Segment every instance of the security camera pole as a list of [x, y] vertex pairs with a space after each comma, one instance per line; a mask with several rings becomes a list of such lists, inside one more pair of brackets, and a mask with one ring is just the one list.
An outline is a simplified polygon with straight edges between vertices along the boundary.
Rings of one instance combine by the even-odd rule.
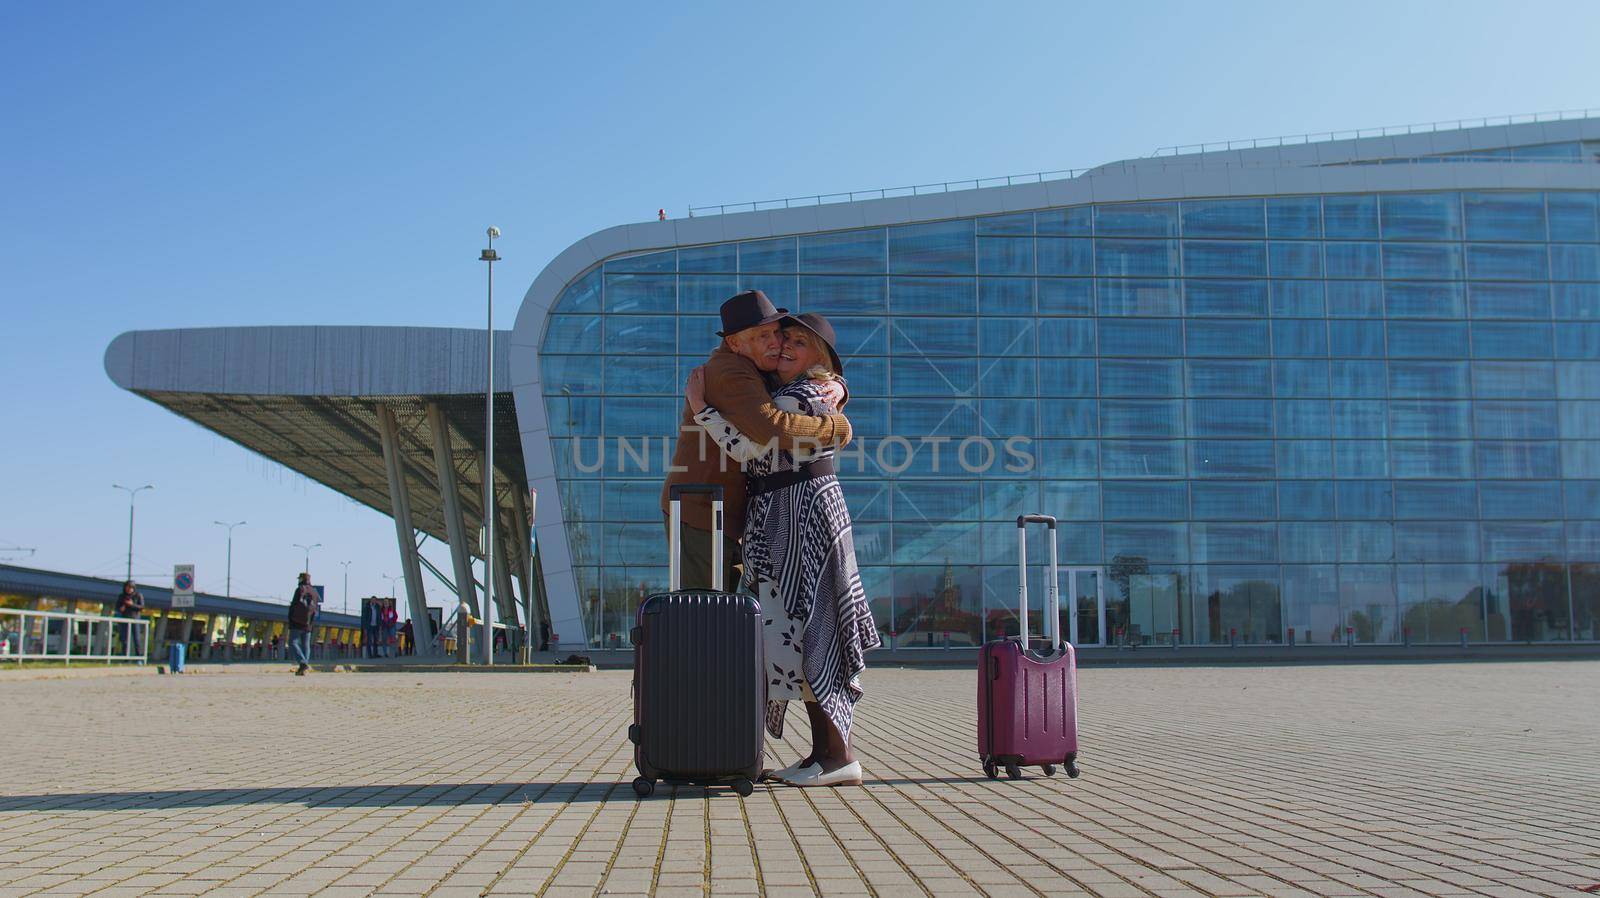
[[493, 608], [495, 520], [497, 513], [494, 485], [494, 405], [493, 264], [500, 259], [493, 247], [493, 240], [500, 236], [499, 228], [492, 226], [487, 229], [489, 247], [480, 252], [480, 260], [488, 263], [486, 338], [486, 421], [483, 518], [484, 595], [482, 621], [483, 660], [485, 665], [493, 665]]

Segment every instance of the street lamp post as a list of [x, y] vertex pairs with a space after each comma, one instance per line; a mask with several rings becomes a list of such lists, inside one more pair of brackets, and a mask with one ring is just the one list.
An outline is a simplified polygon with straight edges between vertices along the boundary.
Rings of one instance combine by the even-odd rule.
[[348, 560], [339, 562], [344, 569], [343, 588], [343, 607], [344, 613], [349, 614], [348, 601], [348, 574], [349, 566], [353, 562]]
[[128, 492], [130, 500], [128, 540], [126, 580], [132, 581], [131, 565], [133, 550], [134, 508], [134, 498], [138, 492], [154, 489], [153, 485], [148, 484], [135, 488], [131, 488], [116, 484], [112, 484], [114, 488]]
[[231, 598], [231, 554], [232, 532], [233, 528], [248, 523], [244, 521], [229, 523], [221, 521], [213, 521], [214, 525], [222, 526], [227, 528], [227, 547], [226, 586], [225, 590], [227, 598]]
[[404, 575], [393, 575], [382, 574], [381, 576], [385, 579], [389, 580], [391, 588], [390, 596], [391, 600], [395, 598], [395, 585], [396, 581], [404, 581]]
[[486, 262], [488, 267], [486, 314], [486, 420], [483, 519], [485, 537], [483, 549], [484, 564], [483, 642], [484, 664], [493, 665], [493, 594], [495, 578], [493, 564], [497, 510], [494, 492], [494, 396], [493, 263], [501, 259], [493, 247], [493, 240], [500, 236], [499, 228], [491, 226], [486, 231], [489, 246], [480, 252], [480, 260]]
[[312, 549], [322, 547], [322, 544], [316, 543], [308, 546], [300, 544], [292, 544], [293, 547], [304, 550], [305, 558], [303, 572], [309, 574], [309, 554]]

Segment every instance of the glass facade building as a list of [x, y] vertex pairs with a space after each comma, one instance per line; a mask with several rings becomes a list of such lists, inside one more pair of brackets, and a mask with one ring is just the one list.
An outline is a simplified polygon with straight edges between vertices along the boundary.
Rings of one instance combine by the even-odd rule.
[[[1479, 186], [1448, 189], [1370, 189], [1080, 203], [618, 253], [564, 280], [537, 337], [538, 381], [576, 599], [590, 646], [624, 646], [638, 600], [666, 585], [666, 552], [658, 497], [678, 425], [682, 382], [717, 344], [717, 306], [737, 290], [761, 288], [781, 307], [827, 315], [839, 333], [856, 439], [841, 461], [864, 581], [887, 646], [974, 645], [1016, 630], [1017, 514], [1042, 510], [1059, 518], [1061, 619], [1081, 646], [1127, 641], [1185, 644], [1596, 640], [1600, 609], [1600, 190]], [[1512, 159], [1559, 157], [1591, 179], [1591, 146], [1577, 142], [1485, 151]], [[1042, 531], [1029, 537], [1035, 633], [1047, 549]]]

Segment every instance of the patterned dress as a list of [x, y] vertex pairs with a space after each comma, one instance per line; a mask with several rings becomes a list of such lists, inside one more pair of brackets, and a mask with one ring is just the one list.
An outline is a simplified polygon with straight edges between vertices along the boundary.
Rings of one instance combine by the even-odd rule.
[[[790, 700], [816, 700], [843, 737], [850, 738], [854, 706], [863, 692], [859, 677], [865, 668], [865, 652], [881, 644], [861, 582], [854, 551], [851, 519], [837, 478], [830, 474], [749, 498], [743, 546], [744, 580], [761, 602], [769, 678], [767, 729], [775, 737], [782, 737], [785, 703]], [[794, 452], [752, 442], [708, 406], [695, 419], [750, 476], [793, 470], [805, 462], [833, 456], [833, 448]], [[816, 416], [835, 413], [831, 399], [818, 383], [804, 377], [779, 389], [772, 398], [781, 410]]]

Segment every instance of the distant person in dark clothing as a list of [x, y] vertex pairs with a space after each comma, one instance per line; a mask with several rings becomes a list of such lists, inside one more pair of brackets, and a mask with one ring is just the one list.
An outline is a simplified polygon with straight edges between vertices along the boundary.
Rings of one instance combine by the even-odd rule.
[[549, 650], [549, 644], [551, 632], [548, 620], [541, 620], [539, 625], [540, 635], [540, 646], [539, 651], [544, 652]]
[[[124, 581], [122, 589], [115, 602], [114, 613], [116, 617], [132, 621], [141, 619], [145, 605], [144, 598], [137, 590], [133, 581]], [[129, 623], [118, 625], [123, 634], [123, 643], [125, 654], [134, 655], [144, 655], [143, 628]]]
[[402, 654], [406, 655], [410, 655], [414, 654], [415, 646], [415, 631], [412, 621], [409, 619], [403, 623], [401, 630]]
[[295, 674], [302, 677], [309, 668], [311, 649], [311, 630], [318, 611], [319, 597], [310, 582], [309, 573], [302, 572], [299, 576], [297, 586], [288, 609], [289, 645], [298, 663]]
[[368, 599], [365, 604], [363, 621], [365, 652], [367, 658], [374, 658], [378, 657], [379, 632], [381, 627], [381, 603], [376, 599]]

